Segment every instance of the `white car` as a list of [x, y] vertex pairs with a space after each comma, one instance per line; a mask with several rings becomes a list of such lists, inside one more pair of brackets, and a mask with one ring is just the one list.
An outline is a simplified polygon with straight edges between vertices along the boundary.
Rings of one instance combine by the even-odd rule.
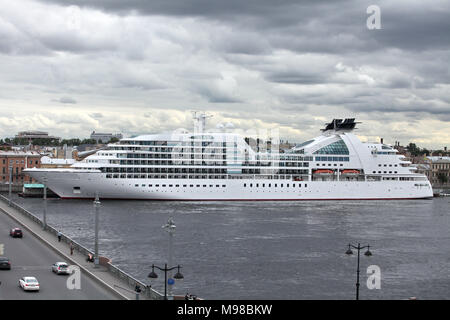
[[38, 280], [34, 277], [22, 277], [19, 281], [19, 286], [25, 291], [39, 291], [40, 287]]
[[52, 272], [54, 272], [57, 274], [69, 274], [68, 264], [64, 262], [56, 262], [56, 263], [52, 265]]

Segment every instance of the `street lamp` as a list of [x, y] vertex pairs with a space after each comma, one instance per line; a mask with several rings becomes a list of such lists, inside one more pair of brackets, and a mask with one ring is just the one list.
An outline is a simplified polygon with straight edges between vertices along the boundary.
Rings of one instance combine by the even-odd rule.
[[43, 228], [45, 231], [47, 224], [46, 220], [47, 208], [47, 179], [46, 175], [43, 179], [44, 189], [43, 198], [44, 202], [43, 219]]
[[[173, 249], [173, 236], [175, 232], [176, 226], [174, 223], [172, 216], [171, 218], [170, 216], [166, 224], [161, 227], [166, 230], [169, 234], [169, 248], [168, 265], [172, 265], [172, 261], [173, 253], [172, 255]], [[171, 283], [170, 282], [168, 290], [169, 292], [169, 296], [172, 296], [172, 290], [173, 284]], [[169, 279], [172, 278], [172, 271], [169, 271], [168, 276]]]
[[94, 267], [97, 268], [99, 264], [99, 254], [98, 249], [99, 245], [98, 244], [99, 224], [99, 211], [101, 204], [99, 197], [98, 192], [96, 192], [95, 201], [94, 199], [95, 217], [95, 231], [94, 250]]
[[13, 168], [10, 164], [9, 167], [9, 206], [11, 206], [12, 196], [12, 172]]
[[352, 255], [353, 253], [354, 252], [350, 249], [353, 248], [358, 250], [357, 269], [357, 273], [356, 292], [356, 300], [359, 300], [359, 290], [360, 282], [359, 284], [360, 266], [360, 250], [363, 249], [367, 248], [367, 251], [363, 254], [366, 256], [372, 256], [372, 254], [369, 249], [370, 249], [370, 246], [369, 245], [365, 246], [361, 246], [359, 242], [357, 246], [351, 245], [353, 244], [348, 244], [348, 248], [346, 252], [344, 252], [348, 255]]
[[159, 277], [158, 276], [154, 271], [154, 268], [156, 268], [162, 271], [164, 271], [165, 275], [164, 298], [164, 300], [167, 300], [167, 272], [176, 269], [178, 269], [177, 273], [174, 275], [174, 279], [180, 280], [184, 278], [184, 277], [180, 272], [181, 265], [180, 267], [180, 265], [169, 268], [168, 267], [166, 263], [164, 267], [165, 268], [159, 267], [157, 266], [152, 264], [152, 270], [147, 277], [155, 279]]

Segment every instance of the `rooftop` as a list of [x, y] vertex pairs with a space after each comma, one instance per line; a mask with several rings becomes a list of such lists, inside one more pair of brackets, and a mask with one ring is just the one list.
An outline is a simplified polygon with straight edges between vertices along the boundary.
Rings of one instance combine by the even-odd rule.
[[450, 157], [448, 156], [430, 156], [428, 157], [427, 158], [427, 159], [433, 162], [450, 162]]
[[39, 153], [35, 151], [25, 151], [9, 150], [3, 151], [5, 150], [0, 150], [0, 156], [41, 156], [40, 153]]

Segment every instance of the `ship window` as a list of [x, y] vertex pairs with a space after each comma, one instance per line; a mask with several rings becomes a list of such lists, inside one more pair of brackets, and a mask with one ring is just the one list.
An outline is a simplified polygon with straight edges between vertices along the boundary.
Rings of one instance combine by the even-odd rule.
[[226, 185], [222, 185], [222, 187], [226, 187]]
[[164, 185], [163, 183], [162, 187], [166, 187], [165, 183]]
[[220, 187], [220, 185], [216, 185], [216, 187]]
[[340, 140], [321, 148], [318, 150], [313, 153], [315, 154], [349, 154], [349, 151], [344, 141]]
[[283, 184], [281, 184], [281, 187], [283, 187]]
[[149, 184], [149, 187], [152, 187], [152, 184]]
[[246, 187], [246, 183], [244, 183], [244, 187]]
[[173, 187], [174, 186], [170, 184], [169, 187]]
[[307, 187], [307, 184], [305, 184], [305, 187]]
[[146, 187], [146, 185], [144, 184], [142, 184], [142, 187]]
[[200, 187], [200, 185], [196, 185], [196, 187]]
[[254, 186], [252, 185], [254, 184], [250, 184], [250, 187]]
[[194, 187], [194, 185], [190, 185], [190, 187]]
[[79, 187], [73, 187], [73, 192], [74, 194], [78, 194], [81, 193], [81, 188]]
[[135, 183], [135, 187], [138, 187], [140, 185], [136, 184]]
[[159, 187], [159, 184], [156, 184], [155, 187]]
[[287, 184], [287, 187], [289, 187], [289, 184]]

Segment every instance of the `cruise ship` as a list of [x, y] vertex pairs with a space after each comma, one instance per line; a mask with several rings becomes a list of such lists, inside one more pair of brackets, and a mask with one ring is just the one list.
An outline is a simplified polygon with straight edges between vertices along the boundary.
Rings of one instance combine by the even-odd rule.
[[416, 173], [416, 168], [391, 146], [383, 143], [364, 143], [353, 133], [356, 125], [355, 119], [335, 119], [328, 123], [317, 137], [288, 149], [280, 150], [278, 141], [254, 139], [230, 132], [207, 132], [205, 128], [207, 115], [203, 113], [194, 115], [195, 122], [194, 131], [179, 130], [173, 133], [144, 135], [131, 138], [123, 138], [68, 168], [33, 168], [23, 170], [29, 175], [44, 184], [63, 199], [83, 198], [92, 199], [98, 194], [101, 199], [189, 200], [203, 201], [304, 200], [368, 200], [419, 199], [432, 198], [432, 188], [426, 176]]

